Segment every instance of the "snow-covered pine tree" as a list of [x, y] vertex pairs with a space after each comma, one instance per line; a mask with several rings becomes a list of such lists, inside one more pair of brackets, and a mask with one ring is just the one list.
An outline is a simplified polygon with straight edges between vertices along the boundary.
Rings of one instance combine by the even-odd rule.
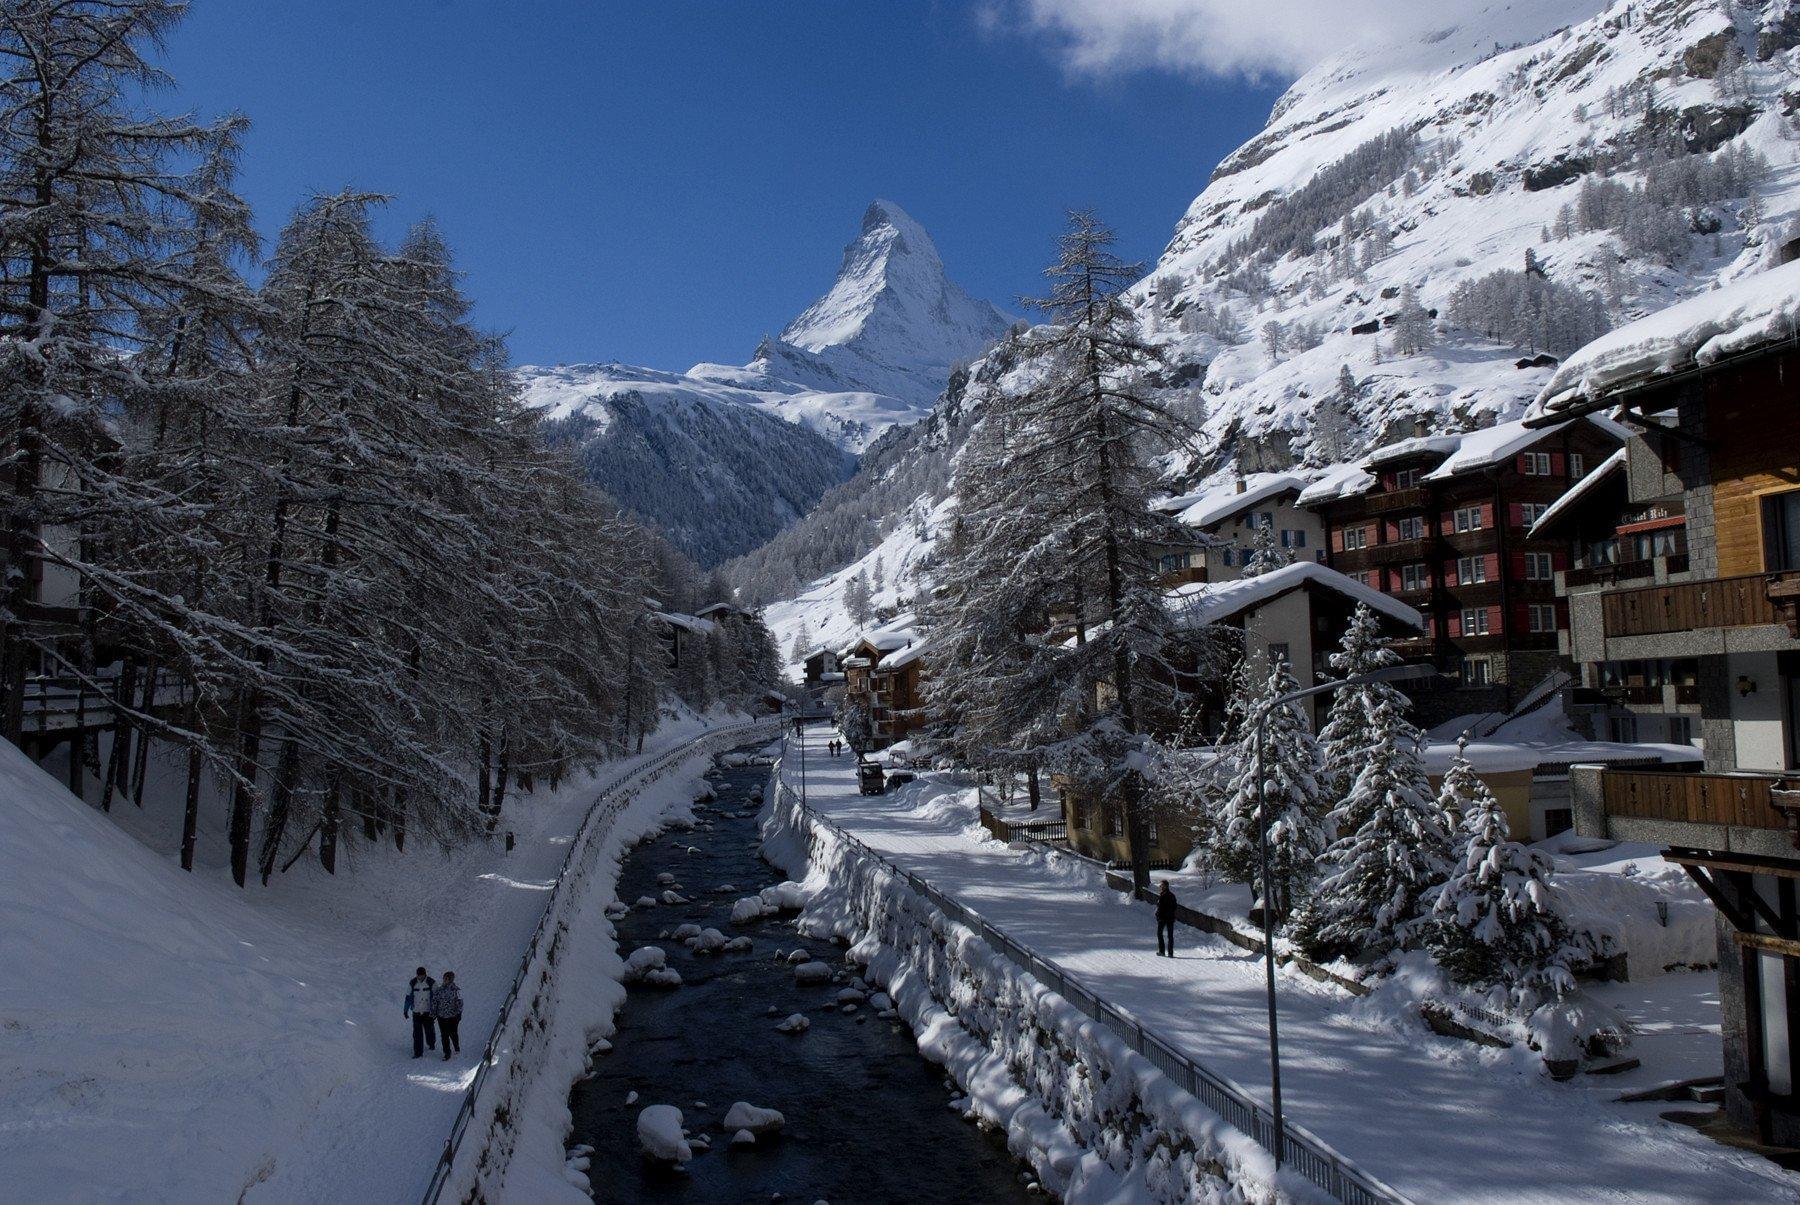
[[1135, 883], [1149, 881], [1142, 768], [1152, 760], [1143, 735], [1160, 719], [1173, 723], [1178, 710], [1174, 685], [1186, 672], [1170, 650], [1196, 641], [1171, 621], [1160, 584], [1161, 550], [1188, 537], [1173, 520], [1148, 505], [1158, 482], [1149, 453], [1189, 440], [1192, 433], [1178, 417], [1143, 391], [1139, 381], [1158, 355], [1138, 335], [1136, 314], [1120, 294], [1142, 274], [1111, 251], [1116, 236], [1091, 213], [1076, 212], [1062, 238], [1049, 296], [1037, 303], [1051, 323], [1032, 346], [1043, 369], [1037, 385], [1020, 398], [1016, 456], [1027, 479], [1007, 509], [1033, 538], [1018, 541], [1067, 559], [1060, 576], [1073, 586], [1074, 641], [1057, 666], [1066, 706], [1073, 705], [1062, 745], [1071, 775], [1101, 792], [1117, 792], [1124, 804]]
[[797, 664], [804, 660], [810, 649], [808, 641], [808, 628], [804, 620], [796, 630], [789, 651], [789, 660]]
[[846, 613], [853, 622], [859, 626], [866, 624], [871, 617], [871, 588], [866, 572], [860, 568], [845, 586], [843, 598]]
[[1295, 556], [1292, 550], [1281, 547], [1272, 521], [1265, 523], [1259, 522], [1254, 525], [1250, 555], [1244, 562], [1241, 570], [1244, 577], [1257, 577], [1294, 563]]
[[1452, 874], [1432, 896], [1427, 944], [1438, 963], [1460, 984], [1502, 989], [1522, 1014], [1574, 987], [1574, 968], [1587, 960], [1590, 951], [1571, 931], [1554, 886], [1550, 862], [1543, 854], [1512, 840], [1504, 810], [1466, 758], [1466, 732], [1440, 790], [1439, 803], [1445, 812], [1459, 815]]
[[1424, 772], [1419, 749], [1420, 733], [1406, 719], [1401, 701], [1393, 694], [1378, 697], [1369, 718], [1374, 740], [1346, 800], [1330, 817], [1340, 835], [1326, 854], [1330, 868], [1296, 923], [1296, 938], [1311, 956], [1381, 958], [1412, 943], [1419, 935], [1423, 897], [1449, 876], [1451, 849], [1447, 822]]
[[1394, 345], [1396, 354], [1406, 356], [1421, 354], [1431, 346], [1432, 338], [1431, 320], [1416, 291], [1410, 283], [1402, 288], [1399, 307], [1394, 324]]
[[[1321, 781], [1324, 792], [1334, 806], [1344, 800], [1377, 739], [1370, 723], [1376, 700], [1396, 694], [1395, 688], [1382, 682], [1341, 688], [1334, 693], [1326, 721], [1318, 735], [1324, 759]], [[1337, 650], [1328, 657], [1329, 666], [1345, 679], [1398, 663], [1398, 656], [1384, 644], [1374, 612], [1364, 603], [1358, 603]]]
[[[1320, 789], [1321, 752], [1303, 714], [1294, 703], [1270, 709], [1270, 701], [1300, 688], [1284, 658], [1275, 657], [1261, 689], [1251, 699], [1235, 747], [1236, 771], [1215, 828], [1215, 865], [1232, 880], [1252, 884], [1279, 924], [1285, 922], [1297, 902], [1302, 899], [1330, 842], [1324, 821], [1329, 806]], [[1269, 882], [1262, 882], [1261, 835], [1264, 823], [1268, 826]], [[1264, 810], [1258, 807], [1258, 784], [1261, 788]], [[1254, 720], [1267, 713], [1260, 726]]]

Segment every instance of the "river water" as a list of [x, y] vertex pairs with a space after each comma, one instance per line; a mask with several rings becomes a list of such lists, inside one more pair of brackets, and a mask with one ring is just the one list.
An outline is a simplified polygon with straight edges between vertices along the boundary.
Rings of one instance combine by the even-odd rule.
[[[922, 1057], [902, 1024], [878, 1018], [867, 1004], [848, 1015], [830, 1004], [844, 985], [802, 986], [776, 954], [803, 947], [835, 968], [844, 967], [842, 947], [796, 934], [792, 914], [731, 926], [731, 905], [784, 877], [757, 856], [753, 796], [766, 785], [767, 767], [721, 768], [711, 776], [719, 798], [697, 812], [699, 827], [671, 830], [628, 854], [617, 893], [626, 903], [667, 890], [657, 876], [671, 873], [688, 904], [635, 908], [617, 923], [622, 954], [644, 945], [660, 945], [685, 982], [677, 989], [632, 984], [611, 1053], [596, 1057], [593, 1073], [572, 1090], [572, 1143], [594, 1147], [588, 1176], [601, 1201], [713, 1203], [767, 1202], [898, 1203], [1011, 1202], [1028, 1200], [1017, 1164], [997, 1137], [963, 1120], [943, 1072]], [[648, 1104], [675, 1104], [691, 1133], [711, 1136], [712, 1148], [677, 1171], [644, 1159], [636, 1137], [636, 1115]], [[721, 1118], [737, 1100], [781, 1111], [787, 1120], [781, 1135], [748, 1149], [732, 1148]], [[697, 955], [661, 934], [688, 922], [753, 939], [749, 952]], [[811, 1028], [796, 1037], [776, 1031], [775, 1024], [796, 1011], [811, 1019]]]

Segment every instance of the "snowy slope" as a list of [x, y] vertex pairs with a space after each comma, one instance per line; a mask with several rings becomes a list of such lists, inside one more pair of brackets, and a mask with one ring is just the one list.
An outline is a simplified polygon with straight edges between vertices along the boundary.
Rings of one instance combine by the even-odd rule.
[[1003, 334], [1011, 320], [990, 303], [974, 299], [948, 278], [936, 247], [926, 230], [892, 202], [877, 200], [865, 212], [859, 237], [845, 248], [842, 266], [831, 288], [773, 339], [765, 339], [749, 367], [771, 375], [826, 390], [864, 390], [884, 393], [926, 410], [948, 381], [952, 364], [977, 357]]
[[753, 392], [699, 381], [680, 374], [611, 364], [518, 369], [526, 402], [544, 413], [546, 434], [554, 442], [571, 444], [590, 477], [632, 513], [651, 523], [705, 567], [758, 546], [806, 513], [825, 492], [848, 476], [854, 462], [838, 446], [800, 425], [784, 422], [761, 409]]
[[[1452, 294], [1463, 284], [1501, 270], [1523, 270], [1529, 250], [1550, 282], [1586, 293], [1614, 325], [1772, 264], [1800, 206], [1800, 131], [1793, 120], [1800, 55], [1800, 8], [1790, 0], [1511, 0], [1411, 42], [1348, 48], [1299, 79], [1278, 103], [1264, 131], [1224, 161], [1181, 221], [1167, 251], [1135, 293], [1150, 329], [1178, 361], [1206, 367], [1201, 397], [1217, 447], [1205, 470], [1237, 458], [1258, 469], [1323, 458], [1305, 429], [1347, 365], [1356, 386], [1345, 404], [1359, 445], [1445, 419], [1465, 428], [1514, 417], [1547, 381], [1552, 365], [1516, 366], [1542, 350], [1452, 322]], [[1605, 228], [1583, 228], [1582, 193], [1603, 183], [1618, 190], [1648, 185], [1650, 199]], [[1767, 163], [1749, 184], [1709, 182], [1683, 196], [1668, 182], [1748, 152]], [[1424, 352], [1401, 355], [1393, 326], [1409, 286], [1434, 317]], [[1342, 167], [1363, 148], [1360, 171]], [[1386, 137], [1389, 153], [1366, 150]], [[1279, 324], [1274, 348], [1264, 332]]]

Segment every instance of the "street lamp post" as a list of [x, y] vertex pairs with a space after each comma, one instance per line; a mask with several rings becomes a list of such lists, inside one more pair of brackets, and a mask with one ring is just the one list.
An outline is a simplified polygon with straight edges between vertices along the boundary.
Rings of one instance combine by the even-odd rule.
[[1284, 1146], [1284, 1128], [1280, 1078], [1278, 1020], [1275, 987], [1274, 925], [1270, 873], [1269, 822], [1265, 804], [1264, 739], [1267, 720], [1277, 708], [1329, 691], [1372, 683], [1419, 679], [1436, 675], [1436, 669], [1429, 665], [1397, 665], [1383, 668], [1287, 693], [1267, 702], [1254, 717], [1254, 751], [1257, 780], [1257, 800], [1262, 899], [1262, 921], [1265, 946], [1265, 971], [1271, 1075], [1271, 1097], [1273, 1117], [1273, 1153], [1277, 1169], [1281, 1164]]

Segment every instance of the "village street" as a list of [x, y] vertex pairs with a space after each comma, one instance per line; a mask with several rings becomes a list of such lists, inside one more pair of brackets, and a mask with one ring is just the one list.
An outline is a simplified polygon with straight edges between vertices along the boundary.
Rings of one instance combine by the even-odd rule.
[[[1620, 1092], [1664, 1079], [1652, 1065], [1628, 1075], [1552, 1083], [1528, 1051], [1486, 1051], [1365, 1010], [1341, 992], [1291, 972], [1278, 978], [1284, 1102], [1287, 1116], [1414, 1201], [1541, 1201], [1596, 1200], [1739, 1201], [1792, 1199], [1794, 1182], [1772, 1163], [1719, 1145], [1657, 1117], [1669, 1104], [1614, 1104]], [[809, 806], [906, 870], [919, 875], [1136, 1018], [1185, 1053], [1267, 1103], [1269, 1073], [1263, 969], [1261, 959], [1223, 940], [1182, 927], [1176, 960], [1156, 957], [1152, 909], [1106, 887], [1095, 869], [1077, 859], [1017, 849], [989, 839], [976, 820], [972, 795], [927, 775], [884, 796], [859, 795], [852, 756], [825, 752], [831, 729], [816, 725], [805, 734], [805, 787]], [[799, 750], [790, 739], [783, 774], [797, 790], [801, 779]]]

